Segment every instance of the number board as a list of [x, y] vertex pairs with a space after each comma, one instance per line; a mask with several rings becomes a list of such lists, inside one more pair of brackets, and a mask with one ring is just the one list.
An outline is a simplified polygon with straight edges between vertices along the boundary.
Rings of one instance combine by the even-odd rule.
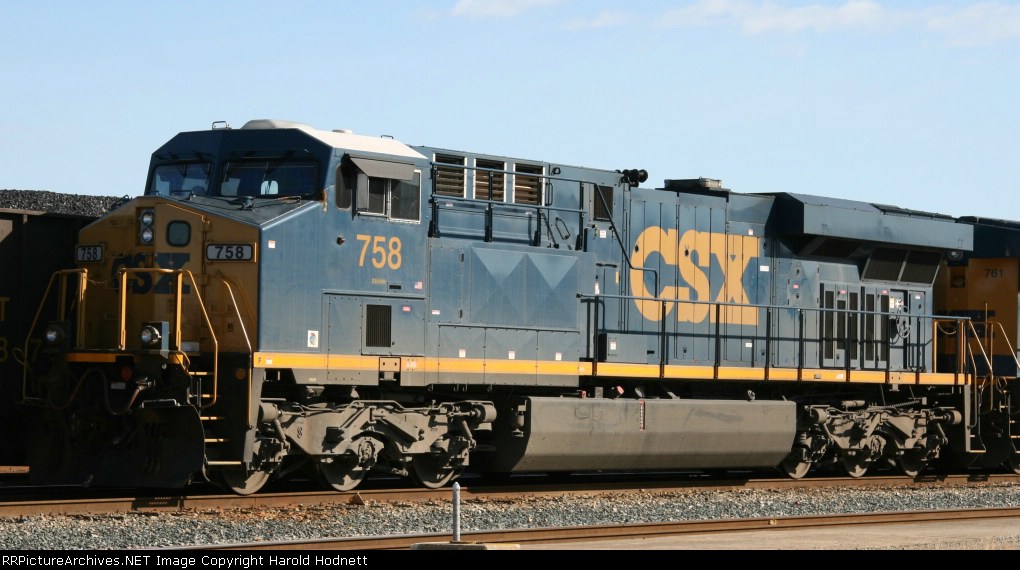
[[250, 244], [208, 244], [206, 247], [206, 258], [211, 261], [251, 261], [254, 256], [254, 247]]
[[76, 247], [76, 262], [98, 262], [102, 261], [103, 255], [103, 246], [99, 245], [81, 245]]

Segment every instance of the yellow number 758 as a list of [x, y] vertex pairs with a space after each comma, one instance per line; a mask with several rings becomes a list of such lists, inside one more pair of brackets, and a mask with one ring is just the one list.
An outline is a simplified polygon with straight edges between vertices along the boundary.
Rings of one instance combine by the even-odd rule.
[[371, 243], [371, 255], [370, 260], [374, 268], [381, 269], [387, 266], [391, 269], [395, 270], [400, 268], [402, 262], [401, 251], [402, 245], [400, 239], [394, 236], [388, 239], [384, 236], [374, 236], [358, 234], [357, 239], [363, 242], [359, 260], [359, 267], [363, 267]]

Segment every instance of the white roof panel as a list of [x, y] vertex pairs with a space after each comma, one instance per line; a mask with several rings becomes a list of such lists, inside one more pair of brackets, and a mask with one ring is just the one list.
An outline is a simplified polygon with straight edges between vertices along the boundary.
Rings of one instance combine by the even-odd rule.
[[292, 128], [301, 130], [331, 146], [349, 150], [384, 154], [414, 159], [426, 160], [428, 159], [410, 147], [392, 138], [373, 137], [338, 131], [322, 131], [301, 123], [280, 120], [265, 119], [248, 121], [241, 129], [259, 129]]

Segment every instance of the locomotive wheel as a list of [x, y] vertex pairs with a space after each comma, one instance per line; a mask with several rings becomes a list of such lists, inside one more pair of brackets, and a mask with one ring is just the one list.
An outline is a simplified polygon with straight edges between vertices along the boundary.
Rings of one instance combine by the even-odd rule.
[[413, 481], [422, 486], [432, 489], [442, 488], [460, 475], [464, 469], [449, 466], [446, 458], [442, 455], [430, 454], [414, 455], [411, 462], [410, 475]]
[[[249, 472], [242, 467], [218, 471], [217, 477], [221, 485], [236, 494], [244, 496], [253, 494], [261, 490], [270, 479], [272, 472], [259, 469]], [[258, 466], [262, 463], [259, 459], [264, 448], [263, 440], [254, 440], [253, 454], [256, 459], [254, 466]]]
[[896, 458], [896, 465], [899, 471], [903, 474], [910, 477], [915, 478], [926, 468], [928, 462], [923, 456], [919, 457], [916, 454], [906, 453]]
[[808, 473], [812, 465], [811, 461], [802, 461], [800, 460], [788, 458], [782, 462], [781, 467], [784, 473], [789, 477], [793, 479], [801, 479]]
[[367, 477], [368, 469], [355, 469], [358, 465], [357, 457], [351, 458], [337, 458], [332, 461], [319, 461], [317, 465], [317, 472], [320, 480], [326, 487], [339, 492], [343, 492], [353, 490]]
[[253, 494], [261, 490], [268, 481], [272, 473], [261, 471], [256, 471], [249, 474], [239, 468], [219, 472], [219, 477], [222, 484], [228, 489], [236, 494], [244, 496]]
[[869, 462], [860, 460], [852, 457], [844, 457], [841, 461], [844, 472], [851, 477], [856, 478], [862, 477], [868, 471]]
[[1020, 453], [1011, 456], [1007, 459], [1005, 463], [1007, 468], [1014, 473], [1020, 475]]

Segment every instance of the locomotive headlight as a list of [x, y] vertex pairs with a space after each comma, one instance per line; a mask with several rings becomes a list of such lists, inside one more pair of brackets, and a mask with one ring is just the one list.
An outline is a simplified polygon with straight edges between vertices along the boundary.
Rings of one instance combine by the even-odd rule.
[[154, 321], [144, 323], [139, 333], [139, 338], [142, 348], [148, 350], [157, 350], [164, 351], [169, 349], [169, 340], [170, 336], [169, 323], [165, 321]]
[[65, 331], [61, 325], [57, 324], [50, 324], [47, 328], [44, 334], [44, 337], [47, 344], [52, 345], [56, 345], [62, 342], [66, 337]]
[[149, 346], [158, 345], [160, 342], [162, 337], [160, 331], [151, 325], [147, 325], [140, 331], [140, 339], [143, 345], [148, 347]]
[[138, 239], [141, 244], [145, 245], [149, 245], [153, 244], [154, 234], [154, 210], [150, 209], [146, 209], [139, 212], [138, 217], [138, 221], [139, 225], [138, 230]]

